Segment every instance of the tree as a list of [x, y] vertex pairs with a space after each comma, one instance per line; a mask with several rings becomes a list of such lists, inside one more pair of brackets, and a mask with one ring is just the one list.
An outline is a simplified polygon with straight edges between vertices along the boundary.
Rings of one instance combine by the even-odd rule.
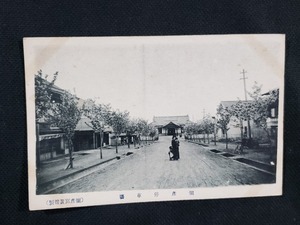
[[203, 120], [200, 120], [195, 123], [192, 123], [188, 125], [188, 132], [191, 137], [192, 140], [197, 141], [197, 138], [200, 143], [201, 138], [200, 140], [199, 135], [199, 134], [203, 134], [203, 141], [205, 144], [205, 127], [204, 127], [205, 125]]
[[144, 131], [146, 126], [147, 126], [147, 121], [143, 119], [139, 119], [141, 118], [137, 119], [136, 126], [136, 128], [137, 126], [136, 131], [138, 138], [139, 146], [141, 143], [141, 135], [142, 135]]
[[217, 109], [217, 125], [222, 131], [225, 135], [226, 141], [226, 149], [228, 149], [228, 135], [227, 133], [230, 128], [229, 129], [228, 125], [232, 116], [232, 111], [226, 107], [226, 108], [221, 104], [220, 104]]
[[[278, 89], [270, 91], [267, 95], [262, 95], [261, 91], [262, 85], [258, 85], [258, 84], [259, 83], [255, 82], [252, 88], [253, 92], [248, 92], [250, 96], [253, 100], [248, 102], [242, 101], [237, 102], [236, 104], [232, 106], [233, 115], [239, 119], [242, 120], [252, 119], [256, 126], [261, 128], [265, 131], [267, 135], [269, 140], [270, 140], [270, 136], [269, 131], [267, 126], [267, 122], [269, 111], [270, 106], [276, 104], [278, 105], [278, 101], [279, 91]], [[241, 137], [242, 135], [242, 127], [241, 129]]]
[[42, 70], [39, 70], [35, 76], [35, 103], [36, 135], [36, 162], [37, 168], [39, 168], [40, 162], [40, 152], [39, 154], [40, 149], [39, 134], [39, 126], [38, 121], [42, 118], [48, 118], [48, 114], [50, 109], [51, 109], [51, 89], [53, 86], [57, 78], [58, 74], [58, 72], [54, 73], [53, 77], [51, 81], [47, 81], [48, 75], [43, 75], [43, 74]]
[[253, 105], [252, 102], [248, 101], [243, 101], [239, 100], [239, 101], [231, 106], [232, 114], [237, 118], [242, 120], [246, 120], [251, 117], [253, 109]]
[[[200, 143], [200, 141], [199, 134], [200, 134], [204, 133], [203, 125], [202, 121], [198, 121], [197, 123], [193, 123], [192, 126], [192, 133], [195, 134], [195, 137], [194, 137], [197, 142], [197, 138]], [[205, 134], [204, 135], [204, 143], [205, 141]]]
[[[130, 148], [130, 141], [132, 137], [135, 133], [137, 129], [137, 120], [129, 120], [128, 125], [127, 123], [126, 131], [128, 142], [128, 148]], [[136, 146], [136, 142], [134, 137], [133, 144], [134, 142], [134, 147]]]
[[127, 125], [129, 121], [129, 112], [126, 111], [122, 112], [118, 110], [112, 112], [107, 120], [108, 124], [113, 128], [115, 134], [116, 140], [116, 153], [118, 153], [118, 141], [119, 137], [122, 132], [125, 132]]
[[185, 128], [186, 134], [188, 139], [191, 139], [192, 131], [192, 124], [188, 124], [188, 126], [187, 124]]
[[42, 70], [39, 70], [35, 76], [35, 103], [36, 121], [44, 117], [47, 117], [50, 109], [51, 109], [51, 98], [52, 94], [51, 93], [51, 89], [53, 86], [57, 78], [58, 74], [58, 72], [54, 73], [53, 77], [51, 81], [47, 81], [48, 75], [43, 75], [43, 74]]
[[69, 148], [69, 164], [67, 168], [73, 168], [73, 155], [72, 157], [73, 149], [73, 139], [75, 131], [76, 126], [81, 117], [81, 111], [77, 106], [77, 97], [67, 92], [64, 92], [61, 96], [61, 103], [53, 103], [51, 108], [51, 112], [49, 118], [49, 122], [50, 122], [58, 127], [64, 132]]
[[146, 137], [146, 144], [148, 144], [148, 137], [150, 132], [150, 128], [147, 122], [146, 123], [143, 128], [142, 133], [142, 135]]
[[262, 128], [266, 133], [269, 140], [270, 142], [270, 134], [267, 125], [267, 120], [269, 116], [269, 110], [272, 105], [277, 105], [278, 107], [279, 89], [274, 89], [276, 90], [269, 91], [269, 93], [265, 95], [262, 95], [261, 91], [262, 85], [258, 85], [258, 84], [259, 83], [255, 82], [252, 88], [253, 92], [249, 94], [253, 100], [252, 104], [251, 117], [256, 125], [258, 127]]
[[201, 125], [202, 123], [202, 127], [204, 134], [207, 134], [208, 145], [210, 143], [209, 134], [212, 134], [214, 131], [214, 123], [210, 115], [206, 115], [203, 119]]
[[192, 141], [196, 140], [195, 134], [196, 135], [202, 133], [203, 129], [202, 130], [202, 126], [200, 122], [196, 122], [198, 123], [191, 123], [188, 125], [187, 125], [185, 129], [186, 129], [186, 132], [189, 137], [187, 138], [194, 140]]
[[84, 104], [83, 109], [85, 116], [90, 119], [91, 123], [92, 124], [86, 123], [86, 124], [94, 130], [94, 133], [99, 133], [100, 135], [100, 159], [104, 158], [103, 157], [102, 153], [103, 139], [103, 134], [105, 127], [106, 124], [109, 119], [110, 106], [108, 105], [96, 104], [94, 100], [88, 99]]
[[150, 125], [149, 128], [150, 132], [149, 130], [149, 134], [152, 139], [153, 142], [154, 140], [154, 138], [157, 134], [157, 130], [154, 126]]
[[[240, 123], [241, 134], [241, 138], [242, 140], [244, 136], [243, 133], [243, 126], [242, 121], [248, 121], [248, 126], [250, 125], [249, 120], [251, 119], [253, 112], [253, 102], [251, 101], [243, 101], [239, 100], [237, 103], [231, 106], [231, 111], [233, 116], [238, 119]], [[249, 132], [249, 135], [250, 137], [250, 133]], [[250, 128], [249, 131], [250, 132]]]

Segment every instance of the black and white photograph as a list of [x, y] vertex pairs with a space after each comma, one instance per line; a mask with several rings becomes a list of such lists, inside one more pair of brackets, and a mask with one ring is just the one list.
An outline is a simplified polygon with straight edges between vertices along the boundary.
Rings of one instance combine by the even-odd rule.
[[269, 196], [282, 195], [283, 153], [283, 114], [285, 35], [275, 34], [244, 35], [213, 35], [126, 37], [73, 37], [23, 38], [24, 50], [27, 116], [29, 203], [31, 210], [50, 209], [141, 202]]

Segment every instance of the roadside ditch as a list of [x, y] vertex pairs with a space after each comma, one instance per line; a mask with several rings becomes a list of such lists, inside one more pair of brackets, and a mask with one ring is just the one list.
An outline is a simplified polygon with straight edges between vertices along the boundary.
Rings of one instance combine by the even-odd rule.
[[233, 154], [219, 150], [215, 149], [210, 149], [209, 151], [211, 152], [227, 158], [231, 158], [231, 159], [243, 164], [248, 165], [254, 168], [258, 169], [263, 172], [269, 173], [270, 174], [275, 175], [276, 171], [276, 165], [268, 165], [268, 164], [256, 161], [242, 157], [242, 155]]

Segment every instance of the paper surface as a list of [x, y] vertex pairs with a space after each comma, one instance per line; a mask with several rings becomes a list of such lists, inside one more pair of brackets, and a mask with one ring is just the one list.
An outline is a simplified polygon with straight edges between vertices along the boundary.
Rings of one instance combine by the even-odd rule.
[[[31, 210], [49, 209], [140, 202], [249, 197], [282, 195], [284, 75], [285, 36], [281, 34], [269, 34], [267, 35], [232, 35], [121, 37], [72, 37], [50, 38], [24, 38], [24, 49], [28, 138], [29, 205]], [[53, 75], [58, 71], [57, 77], [50, 91], [51, 104], [59, 101], [64, 92], [77, 96], [77, 102], [80, 109], [87, 99], [92, 99], [98, 104], [110, 104], [113, 111], [129, 112], [129, 120], [140, 118], [146, 121], [157, 132], [152, 137], [143, 131], [140, 137], [136, 129], [130, 137], [126, 127], [119, 135], [108, 123], [103, 130], [103, 145], [100, 153], [100, 133], [93, 130], [89, 124], [87, 116], [82, 113], [73, 138], [73, 168], [67, 168], [70, 157], [65, 131], [45, 118], [36, 118], [36, 90], [35, 75], [41, 70], [43, 75], [48, 74], [47, 80], [51, 81]], [[226, 150], [225, 134], [220, 126], [220, 116], [216, 113], [219, 105], [234, 104], [240, 101], [255, 102], [249, 93], [253, 94], [255, 82], [261, 87], [261, 96], [266, 99], [272, 91], [279, 91], [278, 101], [268, 106], [267, 133], [258, 127], [254, 120], [250, 119], [250, 132], [248, 123], [232, 116], [227, 134], [229, 142]], [[178, 136], [180, 160], [170, 160], [168, 154], [173, 135]], [[249, 139], [255, 140], [241, 151], [237, 148], [242, 138]], [[212, 128], [206, 132], [203, 128], [204, 121], [208, 121]], [[196, 131], [191, 128], [194, 123], [202, 127]], [[117, 136], [119, 141], [117, 154], [115, 145]]]

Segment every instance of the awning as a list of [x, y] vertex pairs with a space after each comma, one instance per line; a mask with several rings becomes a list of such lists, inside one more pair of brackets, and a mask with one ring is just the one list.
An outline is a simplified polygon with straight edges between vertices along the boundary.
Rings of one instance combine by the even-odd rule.
[[266, 122], [267, 122], [267, 126], [268, 128], [276, 126], [277, 128], [278, 126], [278, 118], [268, 118]]
[[53, 134], [39, 135], [39, 141], [52, 139], [57, 138], [63, 137], [64, 133], [56, 133], [58, 134]]

